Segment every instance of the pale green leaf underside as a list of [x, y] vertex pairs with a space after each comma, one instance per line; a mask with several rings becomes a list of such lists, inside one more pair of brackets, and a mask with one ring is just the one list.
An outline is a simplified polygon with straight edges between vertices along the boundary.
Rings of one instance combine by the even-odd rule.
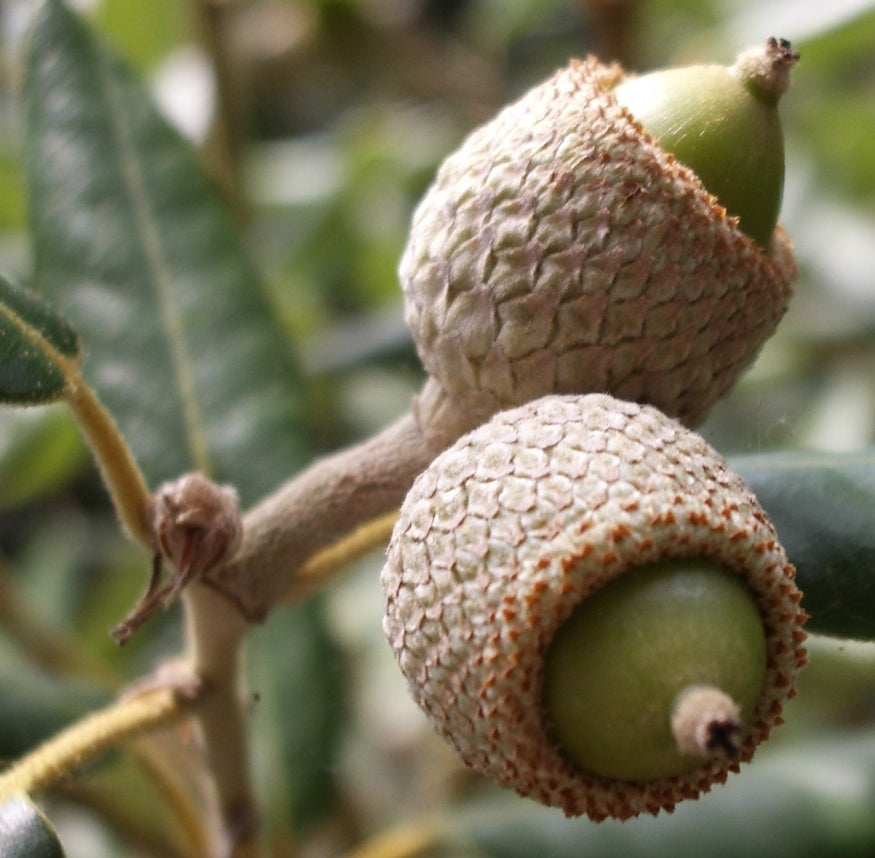
[[28, 174], [38, 285], [72, 321], [86, 346], [85, 375], [114, 415], [150, 481], [158, 482], [197, 467], [219, 480], [234, 482], [247, 502], [274, 485], [302, 461], [300, 392], [296, 367], [233, 222], [192, 148], [159, 116], [142, 82], [58, 0], [46, 0], [36, 15], [26, 79]]
[[63, 858], [64, 852], [51, 825], [26, 796], [15, 796], [0, 804], [0, 854], [5, 858]]
[[12, 404], [34, 405], [55, 401], [63, 395], [67, 380], [65, 365], [74, 368], [80, 357], [79, 341], [74, 329], [43, 300], [33, 293], [11, 283], [0, 275], [0, 401]]
[[843, 637], [875, 640], [875, 448], [855, 453], [837, 454], [790, 452], [739, 458], [732, 462], [749, 484], [774, 523], [781, 541], [797, 569], [797, 581], [804, 594], [803, 605], [810, 615], [808, 629], [813, 632]]

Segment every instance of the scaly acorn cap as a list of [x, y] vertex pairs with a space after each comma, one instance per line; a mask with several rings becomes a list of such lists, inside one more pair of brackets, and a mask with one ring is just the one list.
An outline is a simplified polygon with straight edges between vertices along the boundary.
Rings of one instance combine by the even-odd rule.
[[628, 400], [648, 402], [691, 426], [701, 421], [713, 403], [725, 395], [785, 313], [796, 271], [790, 241], [779, 225], [765, 250], [747, 236], [692, 171], [666, 152], [616, 100], [613, 90], [624, 77], [621, 67], [576, 59], [472, 133], [444, 162], [413, 216], [408, 242], [399, 266], [407, 320], [425, 368], [449, 394], [485, 417], [545, 394], [603, 391]]
[[[416, 481], [402, 507], [380, 579], [387, 602], [383, 628], [416, 701], [468, 765], [525, 796], [595, 820], [671, 810], [680, 799], [693, 798], [736, 771], [779, 721], [783, 705], [794, 693], [794, 678], [805, 661], [802, 609], [793, 571], [768, 519], [744, 483], [702, 438], [652, 407], [594, 395], [550, 396], [499, 414], [443, 452]], [[708, 561], [746, 580], [761, 615], [765, 646], [765, 680], [750, 717], [740, 725], [731, 701], [713, 703], [711, 691], [695, 692], [715, 713], [704, 736], [679, 700], [671, 725], [681, 745], [731, 744], [733, 753], [707, 755], [691, 771], [645, 780], [598, 776], [581, 769], [556, 741], [544, 701], [544, 659], [556, 634], [589, 596], [625, 575], [676, 559]], [[676, 631], [665, 627], [666, 640]]]

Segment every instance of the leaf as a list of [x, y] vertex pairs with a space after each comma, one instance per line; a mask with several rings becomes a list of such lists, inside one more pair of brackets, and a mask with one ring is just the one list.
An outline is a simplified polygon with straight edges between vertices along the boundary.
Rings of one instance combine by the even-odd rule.
[[40, 673], [16, 660], [15, 669], [6, 662], [0, 669], [0, 698], [3, 702], [0, 708], [0, 759], [13, 759], [30, 750], [62, 729], [110, 700], [109, 694], [95, 687], [63, 680]]
[[32, 802], [26, 796], [15, 796], [0, 804], [0, 854], [5, 858], [63, 858], [64, 852], [51, 824]]
[[810, 615], [807, 628], [812, 632], [843, 637], [875, 640], [875, 449], [849, 454], [787, 452], [737, 458], [731, 463], [746, 480], [773, 521], [781, 541], [797, 569], [797, 582], [804, 595], [802, 605]]
[[14, 285], [0, 275], [0, 401], [12, 404], [32, 405], [52, 402], [63, 396], [67, 381], [65, 366], [75, 367], [81, 356], [78, 337], [69, 323], [55, 312], [43, 299], [29, 291]]
[[28, 177], [38, 285], [76, 325], [86, 346], [85, 375], [114, 415], [150, 482], [169, 479], [196, 467], [217, 480], [234, 482], [248, 504], [303, 462], [302, 400], [298, 370], [231, 216], [191, 146], [161, 118], [141, 81], [58, 0], [45, 0], [36, 15], [26, 77]]
[[337, 667], [340, 657], [336, 645], [327, 632], [321, 603], [318, 598], [278, 613], [250, 635], [248, 650], [248, 677], [259, 701], [253, 711], [253, 732], [257, 755], [262, 761], [261, 781], [271, 784], [270, 804], [273, 818], [281, 820], [292, 819], [295, 831], [308, 830], [329, 808], [334, 785], [332, 758], [341, 736], [343, 717], [343, 677]]
[[875, 854], [875, 815], [871, 810], [875, 792], [875, 733], [834, 735], [819, 743], [766, 755], [698, 801], [680, 803], [671, 815], [643, 816], [623, 822], [609, 820], [596, 825], [585, 819], [567, 820], [557, 810], [510, 798], [461, 810], [448, 826], [462, 844], [476, 846], [483, 858], [580, 858], [584, 856], [622, 856], [626, 858], [673, 858], [684, 855], [718, 858], [792, 856], [796, 858], [821, 858], [825, 856], [865, 856]]

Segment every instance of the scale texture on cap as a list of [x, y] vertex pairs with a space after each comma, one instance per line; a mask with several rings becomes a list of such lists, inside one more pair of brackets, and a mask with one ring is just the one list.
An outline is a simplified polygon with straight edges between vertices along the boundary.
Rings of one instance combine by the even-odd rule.
[[399, 267], [408, 322], [426, 370], [450, 393], [486, 415], [548, 393], [608, 392], [624, 399], [648, 402], [691, 425], [698, 423], [750, 363], [785, 311], [796, 271], [789, 240], [779, 225], [766, 252], [744, 234], [694, 175], [658, 146], [617, 102], [611, 90], [623, 76], [620, 68], [576, 59], [472, 133], [444, 163], [414, 214], [410, 236]]

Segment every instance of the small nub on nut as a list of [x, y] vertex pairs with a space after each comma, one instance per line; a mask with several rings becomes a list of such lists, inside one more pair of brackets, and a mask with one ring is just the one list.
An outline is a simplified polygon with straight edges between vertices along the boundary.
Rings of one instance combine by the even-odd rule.
[[719, 689], [706, 685], [698, 685], [685, 688], [676, 698], [671, 719], [671, 727], [679, 752], [686, 755], [705, 758], [722, 753], [733, 757], [739, 754], [738, 736], [742, 727], [740, 708], [730, 696]]

